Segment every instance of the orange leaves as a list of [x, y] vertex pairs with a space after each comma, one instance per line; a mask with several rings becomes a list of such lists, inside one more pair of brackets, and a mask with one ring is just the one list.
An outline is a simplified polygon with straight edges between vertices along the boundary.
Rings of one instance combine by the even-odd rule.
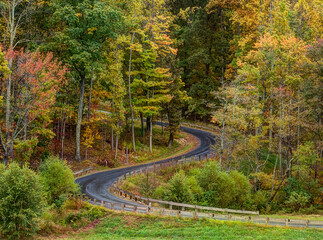
[[28, 109], [31, 116], [29, 117], [33, 117], [45, 111], [55, 103], [56, 92], [58, 91], [60, 85], [65, 83], [65, 76], [68, 70], [53, 58], [53, 53], [43, 54], [38, 51], [34, 52], [25, 51], [22, 49], [19, 51], [7, 51], [6, 55], [7, 59], [12, 59], [13, 63], [12, 72], [12, 76], [13, 84], [17, 86], [19, 90], [15, 95], [17, 106], [15, 107]]

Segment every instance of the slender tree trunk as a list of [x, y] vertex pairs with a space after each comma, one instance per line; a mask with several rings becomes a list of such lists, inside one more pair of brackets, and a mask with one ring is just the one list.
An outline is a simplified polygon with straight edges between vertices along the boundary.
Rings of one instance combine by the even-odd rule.
[[64, 157], [64, 143], [65, 137], [66, 121], [66, 117], [64, 113], [63, 115], [63, 125], [62, 129], [61, 144], [61, 157], [62, 161]]
[[140, 113], [141, 125], [142, 138], [143, 137], [144, 137], [145, 134], [144, 121], [143, 113]]
[[[6, 149], [4, 158], [5, 162], [6, 166], [7, 165], [11, 155], [12, 155], [11, 151], [9, 150], [10, 148], [9, 143], [10, 139], [11, 127], [11, 123], [10, 119], [11, 115], [11, 110], [10, 106], [11, 102], [11, 95], [12, 81], [11, 74], [10, 74], [7, 79], [6, 85], [7, 85], [6, 99], [6, 103], [5, 126], [5, 147]], [[8, 62], [8, 67], [11, 71], [12, 67], [13, 60], [11, 57]], [[12, 50], [14, 49], [9, 49]]]
[[135, 31], [134, 31], [132, 36], [130, 50], [129, 68], [129, 73], [128, 86], [129, 102], [131, 114], [131, 125], [132, 139], [133, 151], [136, 152], [135, 136], [134, 123], [134, 113], [132, 104], [131, 89], [131, 74], [132, 58], [132, 54], [133, 50], [132, 47], [135, 35]]
[[[111, 130], [111, 151], [114, 151], [114, 130], [112, 125]], [[115, 114], [115, 112], [114, 105], [114, 101], [112, 101], [112, 107], [114, 110], [113, 110]]]
[[225, 117], [226, 105], [225, 108], [223, 111], [222, 127], [221, 132], [221, 136], [220, 155], [219, 164], [221, 170], [222, 161], [223, 159], [224, 149], [224, 140], [225, 124]]
[[78, 115], [76, 129], [76, 151], [75, 158], [77, 161], [81, 161], [81, 129], [83, 113], [84, 103], [85, 82], [85, 76], [81, 76], [80, 89], [79, 104], [78, 111]]
[[[115, 153], [115, 158], [116, 160], [118, 155], [118, 151], [119, 137], [119, 133], [117, 133], [116, 136]], [[120, 126], [120, 121], [118, 118], [118, 131]]]
[[171, 148], [173, 144], [174, 140], [174, 134], [171, 132], [169, 136], [168, 145], [169, 148]]
[[28, 140], [27, 139], [28, 124], [28, 112], [24, 117], [24, 141]]
[[153, 151], [153, 146], [152, 148], [153, 140], [153, 132], [152, 121], [152, 117], [150, 117], [150, 121], [149, 126], [150, 124], [150, 130], [149, 128], [150, 132], [149, 141], [150, 152], [152, 153]]
[[279, 133], [278, 136], [279, 134], [279, 141], [278, 152], [279, 156], [280, 170], [280, 176], [281, 178], [283, 173], [282, 164], [282, 132], [281, 134], [282, 129], [281, 125], [281, 121], [283, 117], [282, 114], [283, 116], [283, 110], [281, 94], [281, 89], [280, 91], [280, 114], [279, 119], [280, 117]]
[[276, 169], [278, 160], [278, 156], [276, 156], [276, 159], [273, 171], [272, 183], [271, 192], [271, 198], [273, 196], [274, 184], [275, 177], [276, 173]]
[[163, 137], [164, 135], [164, 131], [163, 118], [163, 114], [161, 111], [161, 118], [162, 132]]
[[146, 131], [149, 132], [150, 130], [150, 117], [147, 117], [146, 120]]

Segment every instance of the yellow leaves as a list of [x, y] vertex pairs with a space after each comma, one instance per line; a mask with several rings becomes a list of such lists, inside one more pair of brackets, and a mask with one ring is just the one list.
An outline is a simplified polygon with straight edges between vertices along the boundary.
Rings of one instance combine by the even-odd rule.
[[90, 126], [87, 126], [87, 127], [84, 133], [83, 138], [83, 145], [87, 147], [88, 148], [92, 148], [92, 147], [95, 142], [95, 140], [100, 140], [101, 138], [100, 133], [99, 135], [98, 131], [92, 130]]
[[94, 32], [98, 30], [98, 28], [96, 27], [91, 27], [93, 28], [88, 28], [87, 30], [88, 34], [93, 35]]

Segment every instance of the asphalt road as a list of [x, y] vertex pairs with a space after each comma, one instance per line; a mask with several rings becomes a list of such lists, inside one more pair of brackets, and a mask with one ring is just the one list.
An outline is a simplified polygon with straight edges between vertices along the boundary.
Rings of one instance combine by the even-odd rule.
[[[116, 181], [118, 177], [122, 176], [127, 173], [145, 167], [153, 165], [154, 163], [149, 163], [145, 164], [106, 171], [97, 173], [77, 179], [76, 181], [81, 187], [82, 193], [91, 198], [95, 199], [99, 201], [103, 201], [115, 203], [124, 203], [128, 204], [135, 205], [135, 203], [124, 200], [117, 197], [112, 194], [108, 191], [109, 187]], [[180, 127], [185, 132], [193, 135], [199, 139], [200, 145], [195, 149], [185, 154], [172, 158], [165, 159], [157, 162], [156, 163], [163, 163], [184, 158], [195, 157], [209, 153], [211, 152], [210, 146], [215, 144], [215, 136], [208, 132], [200, 130], [190, 128], [186, 127]], [[156, 124], [160, 125], [163, 123], [158, 123]]]
[[[210, 146], [215, 144], [215, 136], [208, 132], [203, 131], [186, 127], [180, 127], [185, 132], [193, 135], [199, 139], [200, 144], [197, 148], [192, 151], [174, 158], [170, 158], [159, 161], [158, 162], [143, 164], [135, 166], [118, 169], [111, 170], [94, 174], [77, 179], [76, 182], [81, 185], [82, 193], [84, 194], [92, 199], [95, 199], [99, 202], [103, 200], [104, 202], [122, 204], [122, 203], [134, 206], [134, 205], [141, 206], [139, 204], [121, 199], [114, 195], [108, 192], [108, 190], [113, 183], [120, 177], [130, 172], [146, 167], [151, 166], [155, 163], [157, 164], [162, 163], [168, 162], [174, 160], [178, 160], [184, 158], [188, 158], [202, 156], [211, 152]], [[305, 227], [305, 221], [299, 222], [294, 221], [289, 223], [289, 226], [296, 227]], [[285, 222], [278, 222], [271, 219], [267, 224], [274, 226], [285, 226]], [[312, 221], [309, 225], [310, 228], [323, 228], [323, 225], [320, 223], [313, 224]], [[213, 219], [222, 220], [227, 220], [226, 216], [214, 216]], [[265, 224], [265, 220], [255, 220], [252, 222], [260, 224]], [[192, 213], [186, 214], [183, 212], [182, 217], [192, 217]], [[133, 208], [125, 207], [123, 211], [133, 211]], [[210, 218], [209, 216], [199, 213], [201, 219], [203, 217]], [[113, 208], [117, 210], [121, 210], [120, 205]], [[176, 213], [173, 212], [168, 215], [172, 216], [176, 216]], [[240, 221], [244, 222], [248, 220], [242, 219], [234, 221]], [[161, 122], [156, 124], [161, 125]], [[141, 212], [145, 214], [145, 211]]]

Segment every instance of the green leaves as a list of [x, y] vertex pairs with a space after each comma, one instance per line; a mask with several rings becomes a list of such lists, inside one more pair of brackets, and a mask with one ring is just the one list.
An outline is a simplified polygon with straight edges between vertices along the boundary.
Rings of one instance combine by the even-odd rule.
[[40, 167], [40, 178], [44, 188], [48, 203], [51, 204], [55, 203], [59, 200], [61, 196], [65, 196], [68, 194], [72, 194], [78, 192], [78, 185], [74, 182], [74, 178], [73, 173], [66, 163], [56, 157], [50, 157], [44, 161]]
[[57, 36], [53, 38], [53, 42], [56, 43], [57, 50], [60, 51], [59, 49], [65, 50], [64, 55], [65, 61], [71, 65], [77, 71], [85, 71], [87, 67], [91, 65], [96, 61], [100, 61], [102, 56], [102, 44], [109, 38], [113, 38], [117, 35], [115, 33], [122, 23], [120, 13], [109, 7], [109, 5], [99, 0], [93, 1], [86, 0], [82, 1], [56, 1], [51, 5], [54, 9], [53, 20], [56, 24], [60, 24], [60, 29], [57, 33]]
[[26, 167], [20, 168], [17, 164], [13, 163], [9, 165], [8, 169], [5, 169], [4, 165], [0, 165], [0, 232], [10, 239], [20, 239], [33, 234], [37, 228], [37, 223], [36, 218], [41, 214], [44, 204], [42, 198], [42, 188], [40, 184], [39, 179], [34, 172]]

